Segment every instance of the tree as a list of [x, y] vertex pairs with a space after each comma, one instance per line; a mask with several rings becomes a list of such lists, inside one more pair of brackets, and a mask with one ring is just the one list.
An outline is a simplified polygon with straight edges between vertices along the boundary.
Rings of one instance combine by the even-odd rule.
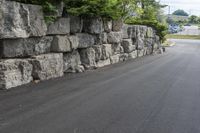
[[184, 16], [189, 16], [189, 14], [183, 10], [179, 10], [181, 9], [177, 10], [174, 12], [173, 11], [173, 15]]
[[189, 17], [189, 23], [196, 24], [198, 23], [198, 16], [193, 15]]

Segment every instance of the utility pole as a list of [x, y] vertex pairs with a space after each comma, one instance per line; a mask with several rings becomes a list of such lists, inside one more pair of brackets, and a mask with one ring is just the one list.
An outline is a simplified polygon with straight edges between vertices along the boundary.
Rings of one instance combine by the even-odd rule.
[[172, 6], [168, 5], [168, 15], [172, 14], [171, 13], [171, 7]]

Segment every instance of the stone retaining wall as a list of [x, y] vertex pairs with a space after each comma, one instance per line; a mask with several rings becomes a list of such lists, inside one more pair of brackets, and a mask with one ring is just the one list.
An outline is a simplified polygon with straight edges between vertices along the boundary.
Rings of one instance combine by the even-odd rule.
[[124, 24], [120, 21], [106, 21], [99, 18], [82, 18], [73, 16], [65, 17], [60, 17], [53, 23], [47, 26], [44, 20], [43, 13], [40, 6], [25, 4], [9, 1], [2, 0], [0, 6], [0, 89], [7, 89], [28, 83], [34, 80], [47, 80], [52, 78], [61, 77], [65, 73], [70, 73], [83, 72], [88, 69], [92, 69], [136, 58], [155, 53], [162, 53], [162, 49], [160, 44], [160, 40], [151, 27], [134, 25], [134, 26]]

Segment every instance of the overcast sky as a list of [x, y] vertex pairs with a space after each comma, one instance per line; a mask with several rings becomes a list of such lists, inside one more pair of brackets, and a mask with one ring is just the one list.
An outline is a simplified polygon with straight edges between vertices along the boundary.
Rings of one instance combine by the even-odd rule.
[[[182, 9], [189, 13], [190, 15], [192, 14], [200, 16], [200, 0], [160, 0], [161, 2], [161, 3], [165, 4], [170, 5], [171, 11], [171, 13], [176, 10], [178, 9]], [[167, 9], [166, 7], [165, 12], [168, 13], [168, 8]]]

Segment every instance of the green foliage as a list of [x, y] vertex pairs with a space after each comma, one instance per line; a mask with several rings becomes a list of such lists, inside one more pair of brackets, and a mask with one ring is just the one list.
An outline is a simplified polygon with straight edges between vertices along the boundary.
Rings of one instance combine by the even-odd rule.
[[161, 8], [165, 7], [165, 5], [161, 5], [160, 3], [155, 0], [135, 0], [133, 4], [135, 4], [135, 11], [140, 11], [136, 13], [139, 14], [135, 17], [128, 17], [125, 21], [125, 23], [135, 25], [146, 25], [151, 27], [155, 29], [156, 31], [156, 33], [160, 38], [163, 42], [165, 40], [165, 36], [167, 33], [167, 26], [162, 19], [163, 19], [162, 16]]
[[199, 22], [199, 20], [198, 16], [193, 15], [189, 17], [189, 23], [196, 24], [200, 23]]
[[65, 0], [66, 8], [67, 12], [70, 14], [78, 16], [96, 17], [100, 17], [112, 19], [116, 19], [120, 18], [123, 14], [121, 2], [120, 0]]
[[189, 14], [183, 10], [179, 10], [181, 9], [177, 10], [174, 12], [173, 11], [173, 15], [184, 16], [189, 16]]
[[159, 36], [162, 41], [165, 41], [165, 37], [167, 33], [167, 25], [161, 23], [155, 20], [145, 20], [138, 18], [130, 18], [128, 19], [127, 19], [125, 23], [133, 25], [144, 25], [149, 26], [155, 29], [156, 30], [156, 34]]

